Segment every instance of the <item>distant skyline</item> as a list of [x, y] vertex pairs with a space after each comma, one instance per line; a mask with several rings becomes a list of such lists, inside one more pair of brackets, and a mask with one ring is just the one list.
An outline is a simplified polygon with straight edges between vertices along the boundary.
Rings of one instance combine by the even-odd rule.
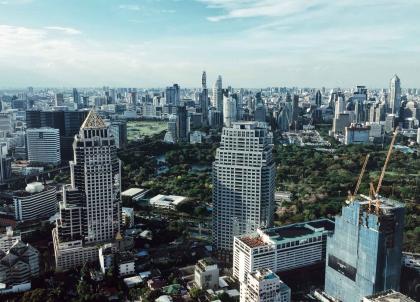
[[387, 87], [392, 76], [398, 73], [403, 88], [420, 88], [420, 2], [416, 0], [212, 0], [72, 0], [0, 0], [0, 87], [90, 87], [94, 86], [141, 87], [162, 87], [177, 83], [182, 87], [200, 87], [202, 70], [207, 70], [209, 88], [220, 73], [223, 77], [223, 85], [252, 88], [274, 86], [324, 87], [352, 87], [358, 85], [380, 88]]

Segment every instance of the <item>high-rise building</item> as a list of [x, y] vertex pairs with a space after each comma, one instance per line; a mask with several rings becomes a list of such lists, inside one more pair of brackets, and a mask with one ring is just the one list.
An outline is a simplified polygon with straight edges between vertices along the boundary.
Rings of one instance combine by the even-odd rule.
[[73, 101], [75, 104], [79, 104], [80, 102], [80, 96], [78, 90], [75, 88], [73, 88]]
[[185, 106], [178, 106], [177, 109], [176, 130], [177, 136], [176, 134], [177, 140], [177, 141], [182, 142], [188, 142], [189, 135], [188, 137], [189, 130], [188, 115], [187, 110]]
[[315, 97], [315, 103], [317, 108], [321, 107], [322, 103], [322, 95], [320, 91], [321, 90], [317, 90]]
[[51, 128], [35, 128], [31, 129], [27, 129], [27, 143], [28, 159], [31, 163], [46, 164], [57, 165], [61, 162], [60, 144], [60, 140], [59, 129]]
[[277, 274], [268, 269], [263, 269], [250, 273], [249, 272], [246, 282], [240, 285], [240, 302], [291, 302], [291, 289], [282, 281], [280, 279]]
[[7, 144], [2, 142], [0, 142], [0, 184], [11, 177], [11, 166], [12, 158], [8, 156], [8, 151]]
[[169, 105], [179, 106], [180, 104], [180, 88], [178, 84], [174, 84], [173, 86], [167, 87], [165, 92], [166, 104]]
[[275, 170], [275, 166], [272, 155], [272, 135], [264, 125], [256, 122], [234, 122], [232, 126], [223, 128], [220, 147], [216, 150], [216, 156], [213, 166], [213, 244], [217, 251], [231, 253], [233, 246], [233, 237], [254, 231], [260, 228], [266, 228], [272, 225], [274, 210]]
[[7, 112], [2, 112], [4, 113], [0, 113], [0, 137], [3, 136], [7, 136], [13, 133], [14, 128], [13, 125], [13, 117], [11, 113]]
[[117, 148], [119, 149], [123, 148], [127, 145], [128, 141], [127, 134], [127, 122], [125, 121], [112, 121], [110, 124], [110, 130], [115, 139], [115, 143]]
[[399, 77], [397, 75], [393, 75], [395, 76], [390, 80], [390, 85], [389, 106], [389, 113], [394, 114], [398, 116], [399, 114], [400, 109], [401, 105], [401, 85]]
[[206, 73], [207, 72], [203, 71], [202, 78], [202, 90], [199, 95], [199, 99], [202, 116], [202, 121], [204, 125], [208, 125], [209, 122], [208, 121], [209, 101], [207, 85], [206, 80]]
[[223, 120], [222, 113], [219, 111], [215, 109], [217, 108], [212, 107], [209, 111], [209, 124], [211, 128], [216, 129], [221, 128], [223, 125]]
[[15, 218], [17, 221], [46, 220], [57, 213], [57, 194], [55, 186], [48, 187], [50, 186], [45, 187], [42, 183], [36, 182], [27, 185], [25, 190], [17, 191], [13, 192], [13, 197], [15, 212]]
[[256, 107], [255, 111], [254, 116], [255, 121], [262, 122], [266, 122], [267, 116], [266, 108], [263, 102], [259, 102]]
[[55, 97], [55, 106], [63, 106], [64, 104], [64, 97], [63, 93], [57, 93]]
[[218, 111], [223, 112], [223, 94], [222, 81], [222, 77], [219, 75], [213, 87], [213, 105]]
[[60, 146], [61, 160], [65, 162], [73, 158], [73, 150], [72, 146], [74, 137], [79, 131], [81, 125], [86, 118], [88, 111], [50, 111], [28, 110], [26, 112], [27, 129], [48, 127], [58, 129], [60, 134]]
[[327, 239], [327, 247], [325, 285], [325, 291], [327, 295], [344, 302], [359, 302], [366, 296], [390, 289], [398, 290], [400, 279], [405, 208], [401, 203], [381, 197], [378, 203], [360, 197], [343, 208], [341, 216], [337, 216], [335, 220], [335, 233]]
[[56, 227], [53, 231], [53, 236], [56, 264], [57, 270], [65, 270], [98, 259], [98, 244], [112, 241], [120, 231], [121, 219], [120, 200], [121, 178], [121, 164], [117, 157], [117, 150], [114, 137], [100, 116], [92, 109], [82, 125], [73, 145], [74, 151], [74, 161], [70, 161], [71, 184], [63, 187], [63, 200], [59, 205], [60, 217], [56, 223]]
[[275, 272], [283, 272], [321, 264], [325, 261], [327, 236], [333, 233], [334, 229], [334, 222], [327, 219], [316, 220], [260, 230], [234, 237], [233, 264], [233, 277], [242, 283], [246, 281], [247, 274], [259, 269], [269, 268]]
[[224, 126], [229, 127], [231, 127], [232, 123], [236, 121], [237, 119], [237, 110], [236, 99], [231, 96], [228, 96], [224, 95], [223, 98], [223, 122]]

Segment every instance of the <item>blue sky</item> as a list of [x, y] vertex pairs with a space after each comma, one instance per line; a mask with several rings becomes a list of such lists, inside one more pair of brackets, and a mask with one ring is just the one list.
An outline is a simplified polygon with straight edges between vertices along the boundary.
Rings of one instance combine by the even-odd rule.
[[395, 72], [401, 77], [403, 87], [420, 87], [420, 1], [414, 0], [185, 0], [0, 0], [0, 87], [37, 86], [103, 86], [162, 87], [176, 82], [185, 87], [199, 87], [202, 70], [206, 70], [211, 84], [220, 73], [225, 83], [237, 87], [298, 86], [321, 87], [349, 87], [362, 84], [372, 87], [387, 87], [389, 80]]

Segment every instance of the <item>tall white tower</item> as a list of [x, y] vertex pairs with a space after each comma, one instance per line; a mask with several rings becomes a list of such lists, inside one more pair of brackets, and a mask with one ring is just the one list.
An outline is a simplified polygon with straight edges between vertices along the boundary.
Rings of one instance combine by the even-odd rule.
[[213, 87], [213, 105], [218, 111], [223, 112], [223, 95], [222, 82], [222, 78], [219, 74], [218, 78]]
[[397, 75], [393, 75], [395, 76], [390, 80], [390, 85], [389, 106], [389, 111], [392, 115], [393, 114], [399, 115], [399, 111], [401, 106], [401, 85], [399, 77]]
[[92, 110], [87, 117], [73, 143], [74, 160], [70, 162], [71, 184], [63, 187], [63, 200], [60, 204], [60, 217], [57, 221], [57, 225], [53, 232], [53, 236], [56, 260], [57, 269], [67, 269], [91, 261], [97, 260], [98, 255], [97, 244], [113, 241], [120, 230], [121, 212], [120, 214], [121, 164], [117, 156], [117, 150], [114, 137], [109, 129], [97, 113]]
[[213, 244], [215, 249], [221, 252], [231, 253], [233, 247], [233, 237], [249, 232], [254, 231], [258, 228], [265, 228], [272, 225], [274, 209], [275, 167], [272, 155], [272, 136], [266, 127], [264, 123], [250, 122], [234, 122], [231, 127], [224, 127], [222, 133], [221, 144], [216, 153], [216, 158], [213, 165]]
[[224, 126], [229, 127], [231, 127], [232, 123], [236, 121], [237, 119], [237, 104], [236, 99], [230, 96], [229, 97], [225, 96], [223, 96], [223, 118]]

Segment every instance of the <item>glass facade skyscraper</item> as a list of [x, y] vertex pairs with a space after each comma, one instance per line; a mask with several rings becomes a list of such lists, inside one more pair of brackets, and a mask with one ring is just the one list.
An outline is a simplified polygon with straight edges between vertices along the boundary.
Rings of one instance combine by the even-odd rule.
[[335, 232], [327, 241], [327, 252], [325, 284], [325, 294], [344, 302], [359, 302], [365, 296], [389, 289], [398, 290], [399, 286], [401, 265], [404, 218], [405, 209], [403, 204], [392, 200], [380, 197], [381, 203], [377, 208], [367, 200], [357, 200], [342, 209], [342, 215], [336, 217]]

